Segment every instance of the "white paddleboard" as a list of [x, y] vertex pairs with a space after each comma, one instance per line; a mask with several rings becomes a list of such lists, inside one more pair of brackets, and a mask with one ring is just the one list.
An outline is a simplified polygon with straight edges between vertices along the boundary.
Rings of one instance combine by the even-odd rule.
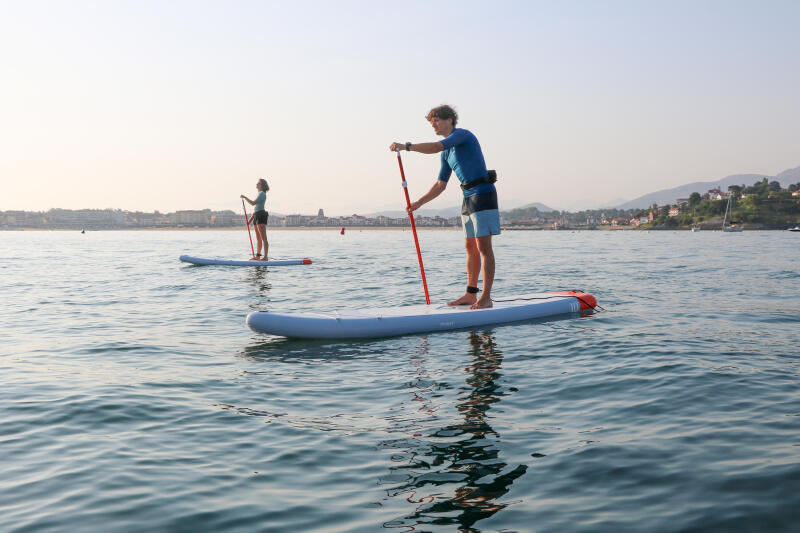
[[274, 266], [297, 265], [306, 265], [312, 263], [311, 259], [306, 258], [300, 259], [259, 261], [255, 260], [231, 260], [193, 257], [186, 255], [179, 256], [180, 261], [190, 263], [196, 265], [214, 265], [237, 266]]
[[540, 293], [496, 298], [492, 308], [471, 310], [469, 306], [423, 305], [366, 309], [320, 313], [294, 313], [252, 312], [247, 317], [246, 323], [254, 331], [287, 337], [319, 339], [367, 338], [382, 337], [484, 326], [578, 312], [596, 308], [597, 302], [591, 294], [575, 291]]

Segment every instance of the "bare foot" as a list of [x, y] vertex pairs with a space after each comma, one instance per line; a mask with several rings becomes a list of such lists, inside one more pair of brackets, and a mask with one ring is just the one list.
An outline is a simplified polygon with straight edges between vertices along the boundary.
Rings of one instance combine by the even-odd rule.
[[476, 309], [491, 308], [493, 305], [492, 301], [490, 297], [482, 296], [479, 300], [471, 305], [469, 309]]
[[465, 293], [464, 295], [456, 300], [447, 303], [448, 306], [471, 305], [477, 301], [477, 295], [470, 293]]

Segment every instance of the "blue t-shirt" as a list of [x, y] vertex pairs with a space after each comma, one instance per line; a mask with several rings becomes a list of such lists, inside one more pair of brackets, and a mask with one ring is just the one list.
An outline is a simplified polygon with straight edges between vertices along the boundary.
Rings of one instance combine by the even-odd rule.
[[254, 201], [254, 212], [263, 211], [265, 210], [266, 193], [264, 191], [260, 191]]
[[[447, 182], [453, 170], [462, 184], [474, 180], [487, 177], [487, 169], [480, 145], [475, 135], [465, 129], [457, 128], [452, 131], [450, 135], [441, 141], [444, 147], [441, 157], [441, 167], [438, 180]], [[477, 194], [481, 194], [495, 191], [494, 184], [484, 183], [463, 191], [464, 197], [469, 197]]]

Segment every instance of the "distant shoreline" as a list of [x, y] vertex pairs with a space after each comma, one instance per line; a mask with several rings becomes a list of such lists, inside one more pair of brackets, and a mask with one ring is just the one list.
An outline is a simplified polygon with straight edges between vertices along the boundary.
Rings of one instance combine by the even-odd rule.
[[[655, 227], [603, 226], [553, 229], [552, 227], [526, 226], [505, 226], [501, 228], [503, 232], [526, 231], [551, 231], [568, 232], [583, 231], [587, 232], [628, 231], [690, 231], [692, 227], [671, 227], [663, 226]], [[167, 228], [120, 228], [84, 229], [85, 232], [104, 232], [127, 231], [141, 232], [154, 231], [158, 232], [171, 231], [243, 231], [243, 228], [231, 227], [212, 228], [208, 227], [169, 227]], [[323, 231], [340, 232], [342, 227], [293, 227], [268, 227], [268, 231]], [[60, 232], [81, 232], [81, 229], [59, 228], [0, 228], [0, 231], [13, 232], [45, 232], [49, 231]], [[405, 227], [345, 226], [345, 234], [349, 231], [410, 231], [410, 226]], [[462, 228], [458, 225], [448, 227], [417, 227], [417, 231], [450, 231], [461, 232]], [[750, 227], [744, 225], [744, 231], [787, 231], [780, 228]], [[720, 228], [699, 228], [700, 231], [720, 231]]]
[[[244, 231], [244, 228], [238, 227], [167, 227], [163, 228], [103, 228], [99, 229], [89, 228], [82, 229], [66, 228], [4, 228], [0, 230], [12, 232], [19, 231], [46, 231], [73, 232], [128, 231]], [[267, 231], [296, 231], [300, 230], [340, 232], [342, 227], [304, 227], [300, 226], [282, 227], [272, 227], [268, 226]], [[358, 226], [345, 226], [345, 233], [348, 231], [391, 231], [406, 230], [410, 231], [410, 226], [404, 227]], [[460, 231], [463, 229], [459, 226], [452, 226], [448, 227], [417, 227], [417, 231]]]

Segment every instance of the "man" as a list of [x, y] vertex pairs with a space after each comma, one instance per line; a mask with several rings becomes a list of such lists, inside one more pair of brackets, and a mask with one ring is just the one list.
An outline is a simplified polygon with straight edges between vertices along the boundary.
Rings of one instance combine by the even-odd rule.
[[[410, 205], [409, 211], [413, 211], [437, 197], [445, 190], [452, 171], [456, 173], [463, 189], [462, 222], [465, 234], [465, 244], [467, 255], [467, 286], [465, 294], [447, 305], [470, 305], [471, 310], [493, 306], [490, 294], [495, 272], [495, 262], [492, 246], [492, 235], [500, 235], [500, 224], [494, 173], [490, 176], [477, 138], [468, 130], [456, 127], [458, 116], [454, 109], [447, 104], [431, 109], [426, 118], [431, 124], [436, 134], [445, 137], [441, 141], [422, 143], [391, 143], [391, 151], [405, 150], [429, 154], [441, 153], [441, 167], [437, 181], [428, 192]], [[483, 292], [479, 299], [477, 282], [482, 267], [483, 273]]]

